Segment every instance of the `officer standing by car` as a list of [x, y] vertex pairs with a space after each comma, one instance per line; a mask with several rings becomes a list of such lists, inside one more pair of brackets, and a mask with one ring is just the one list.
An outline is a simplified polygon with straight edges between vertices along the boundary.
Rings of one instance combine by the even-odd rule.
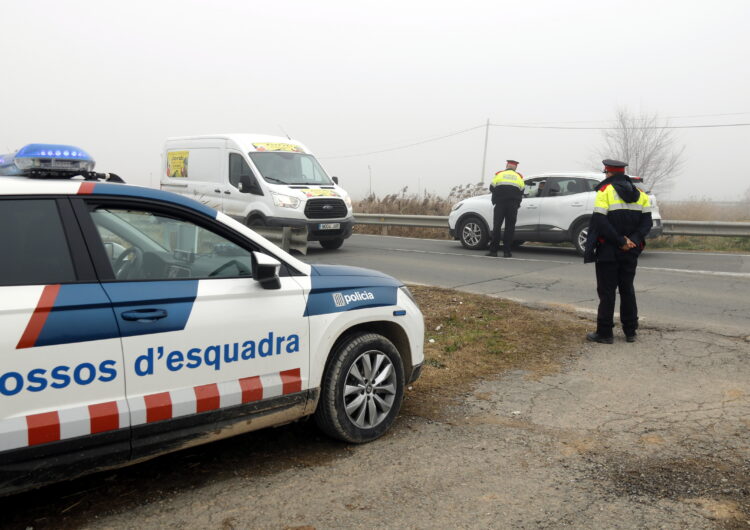
[[501, 232], [501, 227], [505, 222], [505, 228], [503, 236], [503, 257], [512, 257], [511, 250], [518, 210], [521, 202], [525, 185], [521, 174], [516, 171], [519, 162], [514, 160], [506, 160], [506, 170], [496, 173], [490, 185], [490, 190], [492, 194], [492, 202], [494, 206], [493, 215], [493, 233], [488, 256], [496, 257], [499, 245]]
[[596, 188], [596, 196], [585, 249], [584, 263], [595, 262], [599, 301], [596, 332], [587, 333], [587, 340], [608, 344], [613, 344], [614, 313], [616, 290], [620, 292], [620, 317], [627, 342], [635, 342], [638, 325], [638, 316], [635, 292], [633, 284], [639, 256], [645, 245], [645, 239], [652, 226], [651, 207], [648, 195], [636, 187], [625, 171], [627, 163], [606, 158], [603, 162], [606, 177]]

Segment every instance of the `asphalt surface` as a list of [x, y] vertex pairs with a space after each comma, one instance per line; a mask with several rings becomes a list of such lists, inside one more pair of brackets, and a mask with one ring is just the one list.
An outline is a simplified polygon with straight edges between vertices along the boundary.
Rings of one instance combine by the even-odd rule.
[[[363, 235], [354, 235], [337, 251], [325, 251], [315, 243], [310, 244], [307, 256], [302, 257], [306, 262], [350, 265], [375, 269], [389, 274], [407, 283], [425, 284], [502, 297], [533, 305], [559, 306], [563, 309], [593, 313], [597, 306], [593, 263], [586, 266], [572, 248], [527, 246], [514, 250], [512, 258], [490, 258], [483, 252], [465, 250], [457, 241], [420, 239]], [[665, 326], [677, 329], [701, 329], [732, 336], [750, 336], [750, 254], [732, 254], [647, 251], [640, 258], [636, 281], [636, 290], [642, 326]]]

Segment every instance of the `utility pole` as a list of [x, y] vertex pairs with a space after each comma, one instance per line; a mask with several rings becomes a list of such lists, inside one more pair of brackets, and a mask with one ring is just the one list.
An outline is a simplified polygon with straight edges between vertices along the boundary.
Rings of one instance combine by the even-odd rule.
[[372, 196], [372, 176], [371, 167], [368, 163], [369, 184], [369, 195]]
[[485, 177], [486, 160], [487, 152], [488, 138], [490, 122], [488, 117], [486, 124], [485, 137], [484, 148], [482, 168], [481, 173], [481, 177], [480, 181], [482, 185], [484, 185]]

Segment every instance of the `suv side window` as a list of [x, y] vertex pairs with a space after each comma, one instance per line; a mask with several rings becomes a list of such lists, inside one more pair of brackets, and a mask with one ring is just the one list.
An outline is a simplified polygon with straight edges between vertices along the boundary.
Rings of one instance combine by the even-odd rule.
[[2, 199], [0, 203], [0, 240], [3, 244], [3, 257], [0, 261], [0, 285], [35, 285], [65, 283], [77, 281], [70, 252], [56, 203], [53, 199]]
[[576, 194], [590, 191], [586, 183], [585, 179], [574, 177], [563, 177], [551, 179], [547, 196], [556, 197]]
[[594, 191], [596, 187], [600, 184], [600, 181], [595, 180], [591, 179], [585, 179], [586, 190], [584, 191]]
[[545, 179], [531, 179], [526, 181], [523, 193], [523, 198], [535, 198], [541, 196], [543, 189], [544, 189]]
[[99, 233], [117, 280], [130, 281], [138, 280], [203, 279], [252, 276], [253, 269], [251, 252], [207, 229], [186, 220], [151, 211], [102, 206], [92, 212], [91, 217]]
[[243, 157], [236, 153], [229, 153], [229, 181], [231, 185], [240, 190], [240, 184], [242, 184], [242, 192], [263, 195], [259, 187], [256, 179], [251, 169]]

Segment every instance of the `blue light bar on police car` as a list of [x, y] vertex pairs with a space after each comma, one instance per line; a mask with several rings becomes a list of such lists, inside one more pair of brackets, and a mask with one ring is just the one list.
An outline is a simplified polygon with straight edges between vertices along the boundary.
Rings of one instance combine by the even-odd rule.
[[94, 159], [85, 151], [75, 146], [56, 144], [29, 144], [15, 152], [7, 155], [0, 155], [0, 175], [10, 176], [19, 175], [42, 175], [46, 173], [76, 173], [92, 171], [95, 165]]

